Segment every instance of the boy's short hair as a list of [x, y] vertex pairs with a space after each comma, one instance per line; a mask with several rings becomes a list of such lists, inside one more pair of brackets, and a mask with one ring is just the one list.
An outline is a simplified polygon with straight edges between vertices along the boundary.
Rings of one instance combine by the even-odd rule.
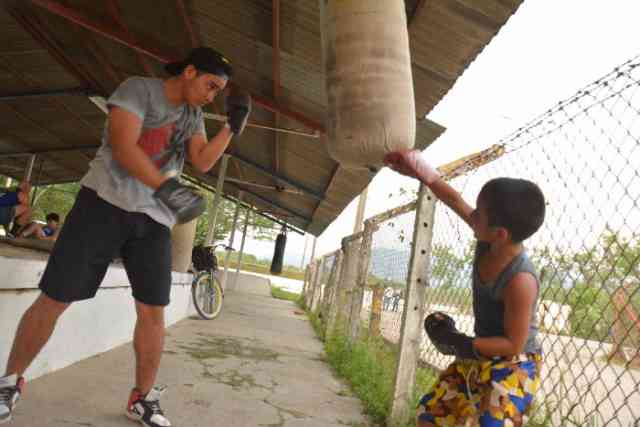
[[46, 216], [46, 220], [47, 222], [52, 221], [59, 222], [60, 220], [60, 218], [58, 214], [56, 213], [50, 213]]
[[506, 228], [511, 234], [511, 238], [514, 243], [520, 243], [532, 235], [540, 228], [544, 221], [546, 204], [544, 196], [540, 188], [534, 183], [525, 179], [503, 178], [496, 178], [485, 183], [480, 192], [480, 196], [487, 206], [489, 226], [497, 226]]

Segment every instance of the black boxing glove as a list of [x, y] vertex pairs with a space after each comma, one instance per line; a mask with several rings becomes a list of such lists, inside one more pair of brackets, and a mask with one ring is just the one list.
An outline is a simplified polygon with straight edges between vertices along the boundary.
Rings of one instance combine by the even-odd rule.
[[234, 135], [240, 135], [243, 131], [246, 125], [251, 109], [251, 97], [245, 93], [233, 93], [225, 98], [225, 103], [228, 119], [227, 123]]
[[164, 203], [176, 216], [177, 222], [181, 224], [191, 221], [201, 215], [206, 209], [206, 199], [193, 188], [182, 184], [176, 178], [169, 178], [154, 192], [154, 196]]
[[435, 312], [426, 317], [424, 321], [424, 327], [427, 334], [434, 345], [443, 355], [452, 355], [464, 359], [479, 359], [480, 357], [473, 345], [473, 338], [462, 333], [456, 328], [454, 319], [442, 312]]

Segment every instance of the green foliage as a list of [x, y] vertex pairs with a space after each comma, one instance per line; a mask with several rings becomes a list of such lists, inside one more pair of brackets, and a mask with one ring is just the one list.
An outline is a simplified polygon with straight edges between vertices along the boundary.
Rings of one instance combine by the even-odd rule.
[[[350, 384], [354, 392], [364, 404], [365, 410], [375, 423], [384, 425], [389, 417], [392, 403], [394, 383], [398, 357], [397, 349], [379, 337], [370, 337], [363, 333], [360, 339], [352, 344], [344, 333], [337, 332], [326, 338], [325, 347], [328, 362], [335, 370], [338, 375], [345, 378]], [[416, 375], [416, 388], [415, 397], [411, 403], [416, 403], [419, 396], [427, 392], [433, 384], [436, 377], [433, 371], [426, 368], [418, 368]], [[400, 425], [415, 425], [412, 413], [409, 420], [398, 420]], [[335, 331], [343, 331], [343, 327], [337, 327]]]
[[291, 301], [295, 302], [299, 300], [300, 295], [296, 293], [290, 292], [282, 289], [282, 288], [275, 286], [271, 285], [271, 294], [273, 298]]
[[[80, 183], [69, 183], [54, 185], [42, 186], [32, 190], [32, 197], [33, 219], [44, 221], [47, 214], [52, 212], [59, 213], [62, 222], [72, 207], [80, 187]], [[35, 193], [35, 200], [34, 202], [33, 195]]]

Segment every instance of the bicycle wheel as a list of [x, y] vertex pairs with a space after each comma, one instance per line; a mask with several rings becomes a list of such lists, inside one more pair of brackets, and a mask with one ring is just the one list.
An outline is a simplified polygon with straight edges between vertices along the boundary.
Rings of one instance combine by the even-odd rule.
[[203, 318], [209, 320], [213, 319], [218, 316], [222, 309], [223, 297], [223, 290], [215, 275], [208, 272], [201, 272], [194, 280], [192, 287], [192, 296], [195, 308], [199, 315]]

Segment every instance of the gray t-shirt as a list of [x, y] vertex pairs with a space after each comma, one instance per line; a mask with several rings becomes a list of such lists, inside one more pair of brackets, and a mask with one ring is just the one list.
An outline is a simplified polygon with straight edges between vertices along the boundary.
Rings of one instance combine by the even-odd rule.
[[489, 244], [485, 242], [478, 242], [474, 259], [472, 284], [473, 290], [473, 307], [475, 319], [475, 332], [477, 337], [505, 336], [503, 290], [517, 273], [524, 272], [532, 274], [538, 283], [538, 289], [530, 317], [530, 324], [528, 336], [524, 349], [524, 353], [536, 353], [542, 351], [537, 339], [538, 328], [536, 316], [540, 282], [534, 266], [524, 250], [508, 264], [493, 283], [483, 283], [478, 273], [478, 259], [489, 250]]
[[[143, 121], [141, 135], [137, 143], [151, 159], [163, 174], [176, 173], [179, 177], [183, 168], [189, 140], [196, 133], [205, 134], [202, 110], [185, 104], [176, 107], [169, 103], [164, 92], [164, 83], [162, 79], [138, 77], [131, 77], [120, 85], [108, 100], [108, 107], [117, 106], [137, 115]], [[170, 228], [175, 224], [175, 216], [166, 206], [153, 196], [153, 190], [132, 176], [112, 157], [107, 118], [102, 137], [102, 144], [90, 166], [89, 170], [81, 181], [82, 185], [95, 190], [102, 199], [126, 211], [145, 213], [156, 221]]]

